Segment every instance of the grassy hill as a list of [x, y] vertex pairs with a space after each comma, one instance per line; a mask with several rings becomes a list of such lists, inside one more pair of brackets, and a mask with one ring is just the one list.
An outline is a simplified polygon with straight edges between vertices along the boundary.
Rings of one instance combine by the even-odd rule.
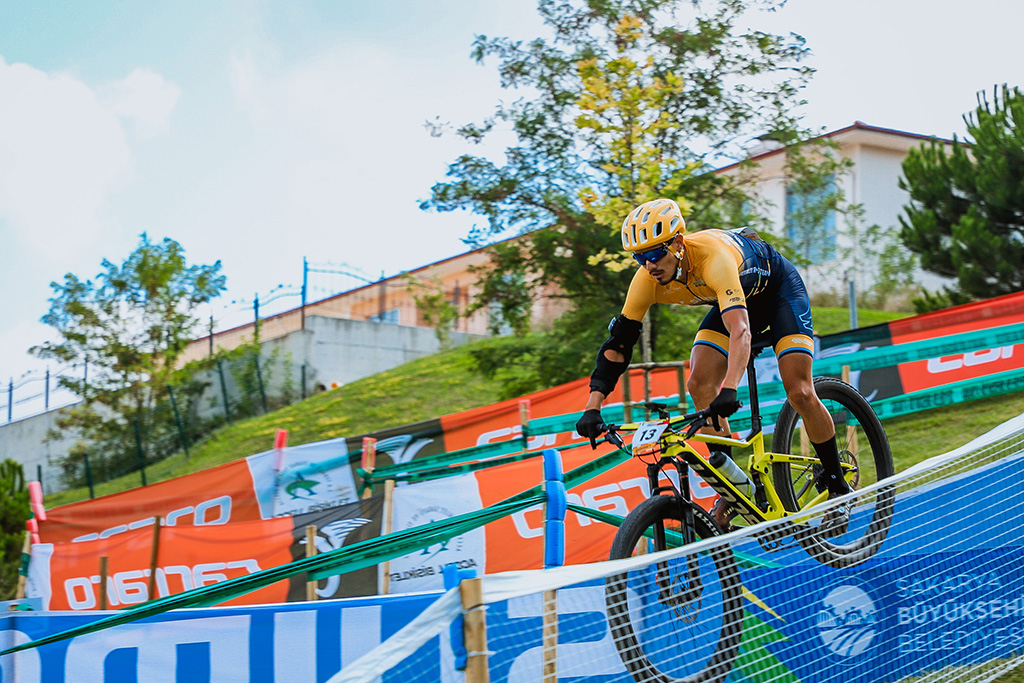
[[[470, 344], [429, 356], [312, 397], [269, 414], [229, 425], [192, 448], [189, 459], [181, 453], [149, 466], [146, 471], [147, 481], [152, 483], [199, 471], [272, 448], [277, 429], [287, 429], [291, 446], [345, 436], [351, 436], [421, 421], [497, 402], [500, 386], [474, 371]], [[959, 446], [1008, 418], [1024, 412], [1024, 394], [978, 401], [967, 406], [956, 406], [898, 418], [886, 423], [898, 472], [923, 459]], [[848, 329], [848, 312], [841, 308], [814, 308], [815, 328], [823, 335]], [[140, 486], [138, 472], [95, 485], [95, 495], [100, 496]], [[47, 508], [87, 499], [87, 487], [47, 494]], [[857, 314], [863, 327], [896, 318], [902, 314], [863, 310]], [[567, 405], [566, 412], [580, 408]]]

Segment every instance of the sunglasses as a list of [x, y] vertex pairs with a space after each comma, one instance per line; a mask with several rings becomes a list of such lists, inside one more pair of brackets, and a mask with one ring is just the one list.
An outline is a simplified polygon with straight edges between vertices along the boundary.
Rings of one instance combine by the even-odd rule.
[[652, 263], [661, 260], [669, 251], [669, 245], [666, 243], [647, 251], [633, 254], [633, 257], [639, 264], [644, 265], [647, 261]]

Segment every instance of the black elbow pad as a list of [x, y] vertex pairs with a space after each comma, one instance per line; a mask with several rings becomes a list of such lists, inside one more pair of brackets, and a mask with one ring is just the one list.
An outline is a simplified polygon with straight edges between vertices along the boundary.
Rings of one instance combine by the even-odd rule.
[[[598, 352], [595, 368], [590, 379], [590, 390], [598, 391], [607, 396], [612, 392], [619, 378], [627, 369], [631, 359], [633, 348], [640, 335], [642, 328], [642, 323], [627, 318], [622, 314], [611, 321], [609, 325], [610, 336], [604, 342]], [[618, 362], [609, 360], [604, 353], [608, 350], [614, 350], [624, 355], [624, 361]]]

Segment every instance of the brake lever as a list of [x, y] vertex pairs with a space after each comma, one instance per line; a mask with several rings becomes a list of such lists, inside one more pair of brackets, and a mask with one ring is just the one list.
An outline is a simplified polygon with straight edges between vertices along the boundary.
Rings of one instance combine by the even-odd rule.
[[610, 424], [602, 425], [607, 430], [604, 437], [606, 442], [610, 443], [620, 449], [624, 448], [624, 442], [618, 434], [616, 430], [619, 425]]
[[710, 424], [708, 417], [703, 417], [698, 420], [690, 424], [690, 425], [685, 433], [684, 438], [688, 440], [694, 436], [700, 429]]

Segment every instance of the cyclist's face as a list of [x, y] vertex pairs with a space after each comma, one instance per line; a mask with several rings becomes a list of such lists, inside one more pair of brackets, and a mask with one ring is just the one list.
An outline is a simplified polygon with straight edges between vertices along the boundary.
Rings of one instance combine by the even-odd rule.
[[676, 240], [679, 238], [674, 238], [671, 244], [671, 248], [667, 250], [662, 258], [655, 261], [645, 261], [643, 267], [662, 285], [666, 285], [674, 279], [679, 259], [674, 255], [678, 247]]

